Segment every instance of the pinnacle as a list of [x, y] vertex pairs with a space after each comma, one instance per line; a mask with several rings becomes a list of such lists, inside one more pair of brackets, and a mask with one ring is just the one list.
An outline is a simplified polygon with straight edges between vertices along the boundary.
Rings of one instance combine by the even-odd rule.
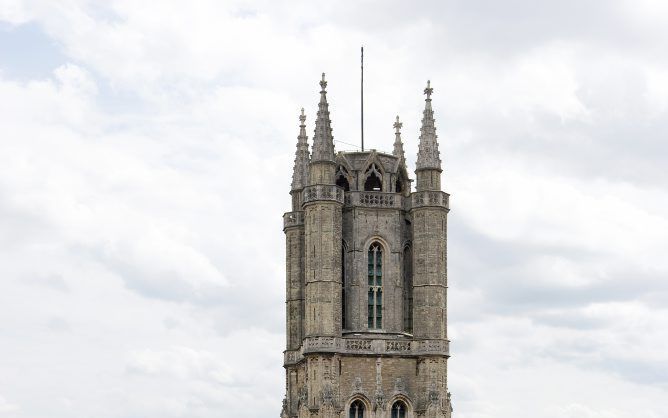
[[334, 147], [331, 124], [326, 95], [327, 82], [325, 79], [325, 73], [322, 73], [322, 78], [319, 84], [321, 85], [320, 98], [315, 125], [314, 139], [312, 157], [312, 161], [334, 161]]
[[418, 156], [416, 166], [417, 170], [427, 168], [441, 170], [441, 165], [440, 154], [438, 144], [435, 125], [431, 103], [431, 96], [433, 90], [428, 79], [424, 94], [427, 96], [425, 100], [425, 107], [423, 114], [422, 125], [420, 131]]
[[395, 140], [394, 144], [393, 155], [401, 160], [405, 160], [405, 156], [401, 136], [401, 129], [404, 124], [400, 122], [398, 114], [393, 125], [395, 129]]
[[300, 133], [299, 133], [295, 155], [292, 185], [291, 190], [299, 190], [306, 186], [308, 181], [308, 167], [310, 159], [309, 153], [308, 138], [306, 134], [305, 123], [306, 117], [304, 113], [304, 109], [302, 108], [299, 118], [300, 122]]

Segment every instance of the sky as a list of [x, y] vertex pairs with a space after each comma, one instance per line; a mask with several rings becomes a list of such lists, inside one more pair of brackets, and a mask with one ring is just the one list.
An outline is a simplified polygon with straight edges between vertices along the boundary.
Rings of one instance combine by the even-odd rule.
[[668, 3], [662, 0], [292, 1], [38, 1], [0, 0], [0, 418], [277, 417], [284, 392], [284, 239], [281, 213], [290, 210], [289, 190], [301, 107], [305, 108], [308, 135], [312, 137], [321, 73], [325, 71], [336, 150], [350, 150], [359, 142], [359, 47], [365, 45], [365, 141], [367, 148], [392, 151], [394, 116], [400, 115], [409, 171], [413, 171], [426, 82], [429, 78], [444, 169], [443, 188], [451, 194], [449, 221], [449, 384], [456, 418], [665, 418], [668, 385]]

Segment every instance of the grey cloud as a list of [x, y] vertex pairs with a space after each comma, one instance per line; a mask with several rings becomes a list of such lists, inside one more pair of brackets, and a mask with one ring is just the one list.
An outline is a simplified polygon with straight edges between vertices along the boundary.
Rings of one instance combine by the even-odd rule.
[[[483, 235], [460, 222], [453, 223], [450, 229], [450, 246], [458, 246], [451, 254], [454, 260], [451, 264], [450, 279], [463, 288], [478, 288], [484, 297], [482, 309], [488, 312], [501, 313], [511, 315], [560, 308], [581, 307], [600, 302], [644, 300], [655, 300], [664, 296], [668, 290], [668, 283], [659, 274], [643, 273], [631, 270], [613, 273], [608, 278], [591, 277], [588, 284], [580, 285], [558, 284], [541, 280], [541, 271], [531, 271], [525, 268], [535, 257], [544, 256], [567, 259], [577, 264], [595, 263], [608, 257], [603, 253], [594, 253], [575, 247], [540, 246], [514, 242], [502, 242]], [[561, 325], [567, 325], [572, 319], [565, 319]], [[552, 318], [552, 324], [558, 324], [557, 318]], [[542, 321], [549, 322], [550, 318], [545, 316]]]

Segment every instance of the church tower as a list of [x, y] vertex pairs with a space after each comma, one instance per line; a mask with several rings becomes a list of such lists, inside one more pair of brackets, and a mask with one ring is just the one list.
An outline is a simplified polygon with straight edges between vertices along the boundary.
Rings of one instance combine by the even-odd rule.
[[326, 90], [327, 84], [323, 73], [312, 147], [310, 153], [306, 131], [306, 117], [302, 108], [291, 189], [292, 210], [284, 214], [284, 231], [286, 235], [286, 348], [284, 355], [287, 389], [280, 418], [450, 418], [452, 410], [447, 384], [447, 360], [449, 356], [449, 342], [447, 338], [447, 214], [449, 210], [449, 195], [441, 190], [441, 162], [431, 101], [432, 89], [428, 81], [415, 171], [417, 182], [413, 192], [405, 160], [399, 117], [395, 121], [393, 151], [335, 152]]

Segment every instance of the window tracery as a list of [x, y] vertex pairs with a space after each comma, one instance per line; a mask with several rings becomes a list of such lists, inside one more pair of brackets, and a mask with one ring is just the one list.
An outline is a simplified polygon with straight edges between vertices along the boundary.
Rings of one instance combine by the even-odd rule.
[[352, 403], [349, 410], [349, 418], [364, 418], [365, 407], [363, 402], [362, 401], [358, 399], [353, 402]]
[[369, 248], [368, 253], [368, 329], [382, 329], [382, 295], [383, 291], [382, 286], [382, 267], [383, 249], [379, 242], [373, 242]]

